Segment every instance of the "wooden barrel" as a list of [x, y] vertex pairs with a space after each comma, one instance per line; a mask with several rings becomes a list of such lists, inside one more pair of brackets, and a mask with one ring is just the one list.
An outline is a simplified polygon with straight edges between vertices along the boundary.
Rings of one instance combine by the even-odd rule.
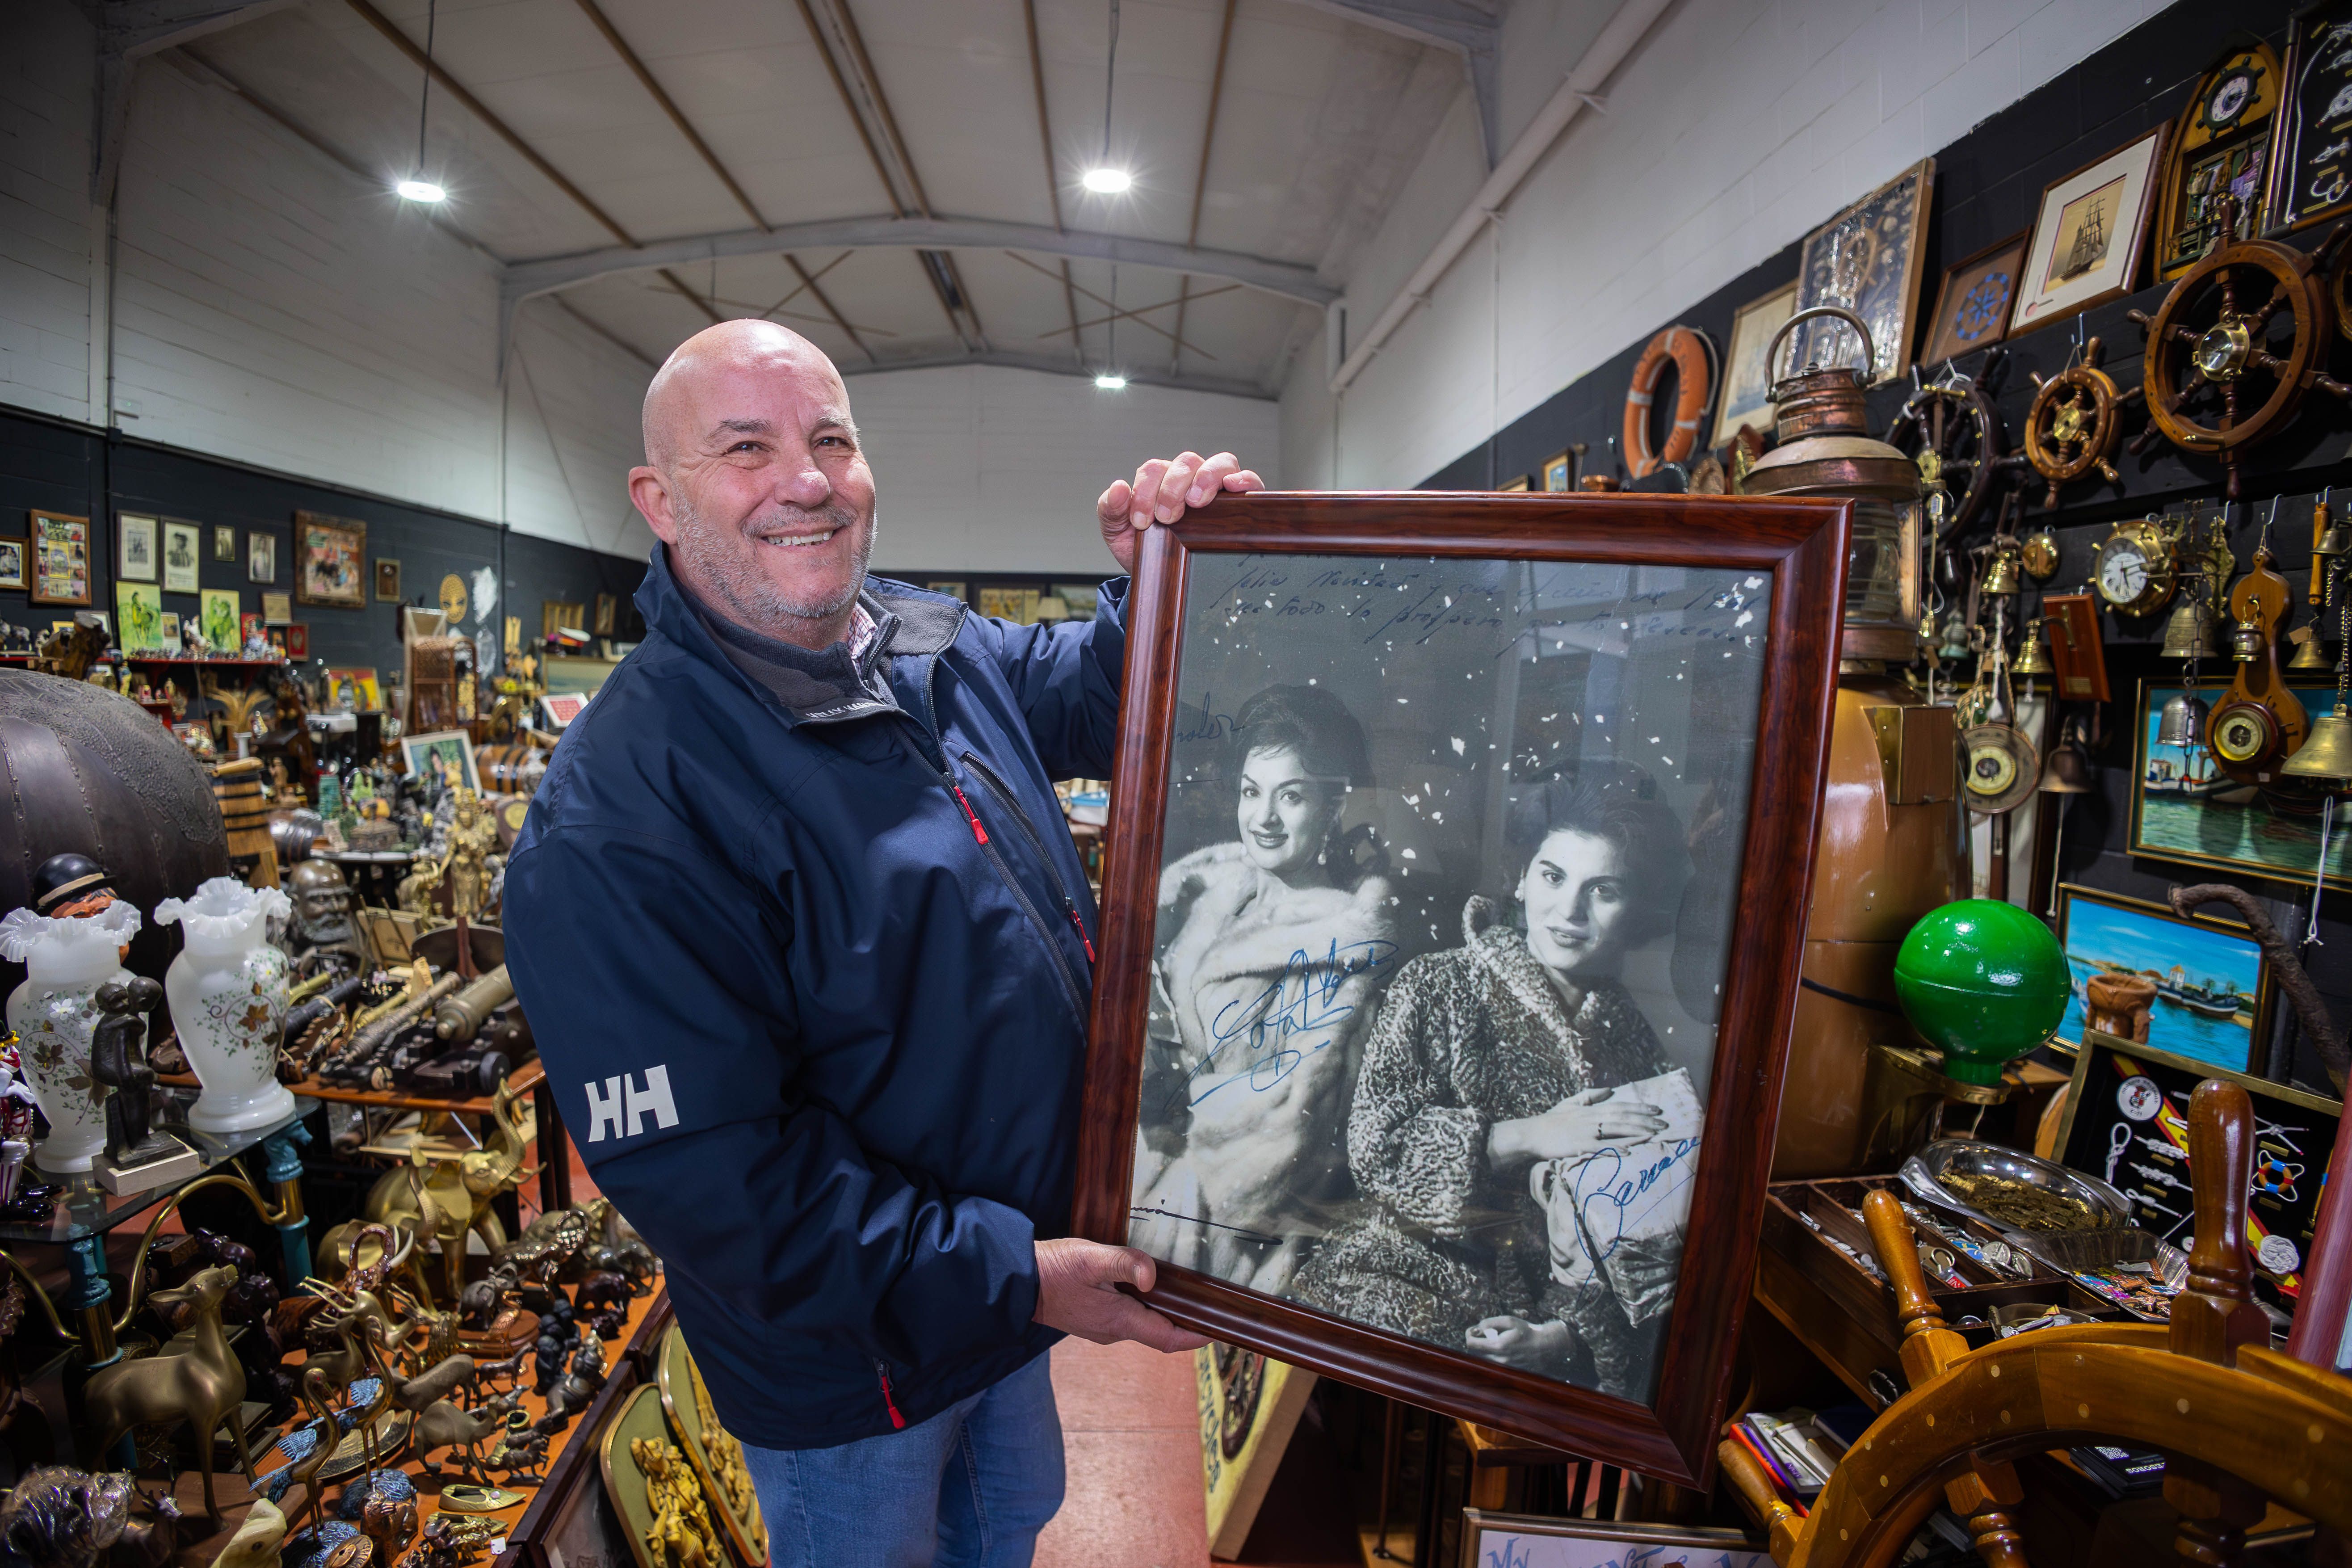
[[219, 805], [231, 862], [251, 886], [275, 888], [279, 884], [278, 867], [269, 824], [271, 806], [262, 795], [262, 761], [251, 757], [221, 764], [214, 769], [214, 792]]

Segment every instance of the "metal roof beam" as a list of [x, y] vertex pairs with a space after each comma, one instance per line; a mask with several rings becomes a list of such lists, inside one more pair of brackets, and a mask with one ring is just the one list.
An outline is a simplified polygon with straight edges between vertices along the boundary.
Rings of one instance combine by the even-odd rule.
[[161, 50], [217, 32], [293, 4], [295, 0], [111, 0], [88, 8], [98, 31], [97, 67], [89, 193], [93, 205], [110, 206], [125, 135], [132, 80], [140, 60]]
[[1469, 0], [1292, 0], [1380, 29], [1450, 48], [1464, 56], [1465, 75], [1475, 97], [1486, 164], [1491, 171], [1502, 152], [1499, 120], [1499, 16]]
[[[1003, 349], [992, 349], [970, 353], [950, 353], [898, 359], [884, 358], [871, 364], [843, 364], [838, 367], [845, 379], [899, 371], [972, 365], [991, 365], [1091, 380], [1093, 372], [1073, 366], [1066, 356]], [[1157, 371], [1128, 372], [1130, 385], [1147, 385], [1194, 392], [1207, 392], [1263, 401], [1278, 401], [1278, 392], [1242, 380], [1192, 374], [1180, 379]]]

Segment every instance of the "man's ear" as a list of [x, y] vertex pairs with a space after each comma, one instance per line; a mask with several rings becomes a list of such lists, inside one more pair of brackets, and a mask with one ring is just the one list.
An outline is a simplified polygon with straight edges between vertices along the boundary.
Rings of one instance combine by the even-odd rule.
[[630, 499], [656, 535], [666, 544], [676, 543], [678, 530], [672, 510], [667, 479], [658, 468], [640, 465], [630, 471], [626, 484]]

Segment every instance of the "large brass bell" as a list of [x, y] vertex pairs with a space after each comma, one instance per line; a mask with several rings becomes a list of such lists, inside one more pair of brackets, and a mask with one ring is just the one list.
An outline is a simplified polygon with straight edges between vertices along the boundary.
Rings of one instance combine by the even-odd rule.
[[2331, 521], [2314, 545], [2312, 552], [2315, 557], [2331, 561], [2352, 554], [2352, 522]]
[[2053, 750], [2045, 761], [2042, 775], [2037, 788], [2040, 793], [2063, 795], [2092, 793], [2095, 787], [2091, 779], [2092, 765], [2075, 728], [2070, 725], [2059, 745]]
[[2031, 624], [2025, 641], [2011, 668], [2012, 675], [2023, 678], [2045, 677], [2053, 672], [2053, 666], [2046, 646], [2044, 623], [2039, 619]]
[[2211, 637], [2213, 616], [2210, 603], [2200, 592], [2184, 597], [2169, 616], [2160, 651], [2162, 657], [2183, 659], [2212, 658], [2219, 654]]
[[2304, 627], [2289, 635], [2288, 640], [2296, 643], [2296, 650], [2286, 668], [2297, 671], [2322, 670], [2333, 668], [2335, 662], [2326, 657], [2322, 640], [2315, 625]]
[[1980, 592], [1989, 596], [2004, 596], [2017, 594], [2020, 586], [2019, 556], [2014, 547], [2005, 544], [1996, 549], [1982, 583]]
[[2283, 775], [2316, 780], [2352, 781], [2352, 714], [2340, 696], [2332, 710], [2313, 721], [2304, 745], [2280, 768]]
[[2200, 744], [2209, 706], [2191, 692], [2179, 692], [2168, 700], [2160, 710], [2157, 743], [2166, 746], [2185, 747]]

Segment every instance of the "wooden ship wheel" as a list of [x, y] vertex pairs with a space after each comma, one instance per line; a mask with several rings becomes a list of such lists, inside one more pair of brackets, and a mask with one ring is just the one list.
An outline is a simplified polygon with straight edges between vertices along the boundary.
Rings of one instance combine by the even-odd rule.
[[2026, 1568], [2031, 1553], [2014, 1518], [2024, 1495], [2013, 1462], [2034, 1452], [2111, 1441], [2160, 1450], [2168, 1457], [2164, 1495], [2179, 1515], [2175, 1548], [2181, 1562], [2236, 1564], [2268, 1500], [2339, 1532], [2352, 1529], [2352, 1380], [2269, 1349], [2270, 1326], [2250, 1294], [2253, 1269], [2243, 1247], [2253, 1145], [2252, 1103], [2242, 1088], [2209, 1079], [2192, 1096], [2189, 1119], [2195, 1224], [2188, 1282], [2173, 1302], [2169, 1323], [2092, 1323], [2038, 1330], [1973, 1350], [1942, 1319], [1919, 1267], [1912, 1227], [1891, 1194], [1873, 1192], [1864, 1202], [1872, 1244], [1892, 1283], [1904, 1337], [1900, 1355], [1912, 1391], [1887, 1408], [1844, 1456], [1806, 1517], [1784, 1503], [1758, 1461], [1733, 1441], [1717, 1450], [1728, 1479], [1769, 1526], [1771, 1556], [1781, 1568], [1878, 1568], [1894, 1561], [1940, 1501], [1968, 1521], [1979, 1556], [1990, 1568]]
[[2120, 408], [2140, 396], [2138, 388], [2124, 393], [2100, 366], [2105, 348], [2098, 338], [2091, 338], [2084, 346], [2082, 359], [2050, 378], [2033, 375], [2037, 390], [2027, 416], [2023, 443], [2028, 462], [2049, 484], [2043, 506], [2057, 507], [2062, 485], [2095, 471], [2110, 485], [2121, 482], [2112, 460], [2120, 435]]
[[1895, 416], [1885, 438], [1918, 464], [1923, 482], [1933, 494], [1939, 484], [1945, 500], [1936, 523], [1938, 537], [1964, 532], [1980, 517], [1990, 498], [1996, 476], [2004, 466], [2002, 421], [1982, 385], [2005, 353], [1997, 347], [1989, 352], [1981, 377], [1956, 378], [1918, 388]]
[[2130, 314], [2148, 333], [2143, 379], [2152, 422], [2133, 447], [2143, 451], [2158, 433], [2187, 451], [2221, 457], [2226, 469], [2226, 496], [2240, 496], [2240, 457], [2246, 448], [2284, 428], [2313, 386], [2340, 397], [2352, 397], [2352, 390], [2320, 369], [2336, 320], [2328, 277], [2346, 233], [2340, 226], [2315, 255], [2262, 239], [2237, 242], [2216, 247], [2179, 279], [2152, 317], [2135, 309]]

